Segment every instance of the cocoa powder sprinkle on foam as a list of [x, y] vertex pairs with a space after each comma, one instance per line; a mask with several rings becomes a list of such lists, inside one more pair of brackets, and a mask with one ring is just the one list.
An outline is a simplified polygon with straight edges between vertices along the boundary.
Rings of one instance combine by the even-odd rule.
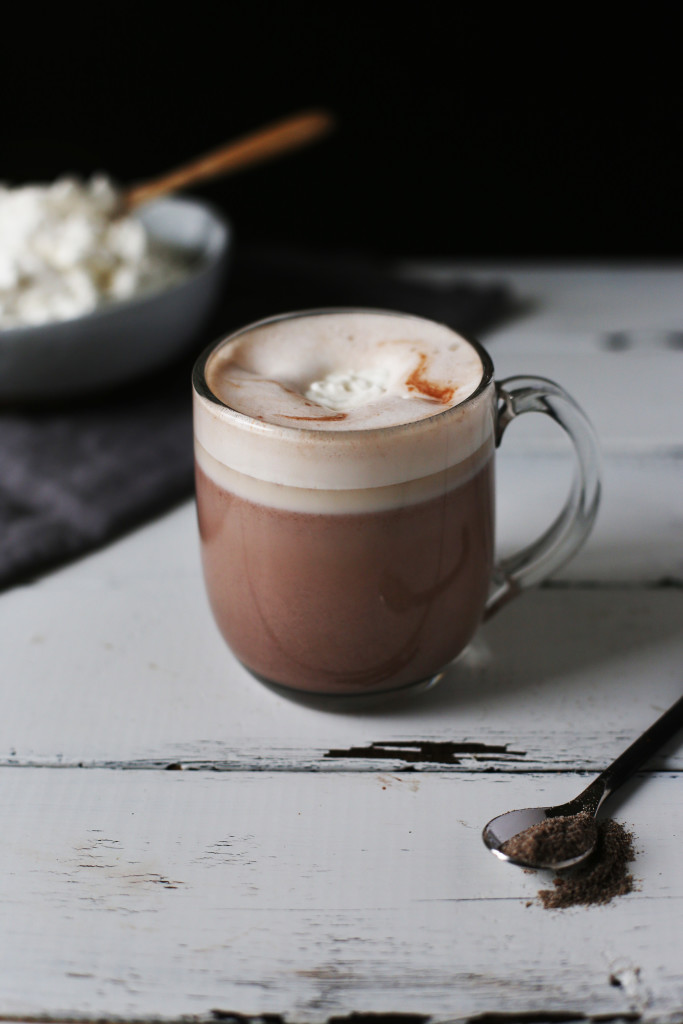
[[429, 380], [424, 376], [424, 372], [427, 362], [427, 357], [424, 353], [420, 353], [418, 366], [414, 369], [405, 382], [405, 386], [409, 389], [418, 392], [425, 397], [430, 398], [443, 404], [449, 403], [452, 399], [456, 389], [452, 386], [443, 386]]
[[346, 413], [337, 413], [333, 414], [320, 416], [309, 416], [297, 415], [299, 416], [281, 414], [283, 419], [304, 421], [321, 422], [333, 422], [345, 420], [348, 414]]

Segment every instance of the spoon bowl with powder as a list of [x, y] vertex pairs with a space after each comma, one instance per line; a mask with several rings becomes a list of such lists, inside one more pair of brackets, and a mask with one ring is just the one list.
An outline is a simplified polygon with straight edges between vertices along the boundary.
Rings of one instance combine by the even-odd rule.
[[548, 807], [533, 807], [509, 811], [494, 818], [485, 826], [482, 835], [485, 845], [498, 858], [524, 867], [560, 870], [576, 866], [589, 858], [595, 849], [598, 838], [597, 814], [607, 799], [624, 783], [667, 741], [683, 726], [683, 696], [575, 798], [564, 804]]

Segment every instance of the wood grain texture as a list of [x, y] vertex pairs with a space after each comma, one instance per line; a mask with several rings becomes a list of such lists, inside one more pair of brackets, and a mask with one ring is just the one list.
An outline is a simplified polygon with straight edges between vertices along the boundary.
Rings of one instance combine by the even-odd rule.
[[[3, 819], [14, 824], [1, 849], [0, 891], [12, 934], [3, 954], [2, 995], [3, 1013], [103, 1014], [133, 1016], [207, 1013], [213, 1008], [256, 1014], [286, 1010], [288, 1020], [317, 1022], [352, 1009], [421, 1012], [442, 1020], [502, 1009], [512, 1012], [567, 1010], [588, 1014], [639, 1011], [645, 1019], [677, 1009], [683, 997], [677, 941], [683, 904], [683, 877], [671, 869], [681, 840], [661, 827], [681, 785], [674, 774], [653, 775], [634, 788], [618, 815], [638, 834], [637, 891], [606, 906], [549, 912], [540, 907], [534, 895], [549, 879], [500, 864], [484, 850], [479, 833], [486, 818], [504, 808], [541, 799], [553, 803], [579, 784], [578, 778], [533, 776], [352, 774], [310, 775], [149, 773], [5, 768], [0, 805]], [[616, 986], [610, 978], [631, 971], [632, 986]]]

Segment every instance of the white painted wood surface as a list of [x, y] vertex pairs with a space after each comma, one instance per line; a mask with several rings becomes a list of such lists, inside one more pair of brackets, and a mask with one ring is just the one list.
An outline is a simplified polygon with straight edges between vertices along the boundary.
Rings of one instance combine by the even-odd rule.
[[[121, 1018], [279, 1014], [290, 1024], [361, 1012], [422, 1014], [442, 1022], [493, 1013], [552, 1019], [630, 1016], [646, 1022], [683, 1020], [682, 873], [683, 746], [675, 740], [610, 807], [638, 836], [637, 891], [606, 906], [546, 912], [534, 895], [549, 879], [499, 864], [484, 851], [479, 832], [488, 818], [509, 807], [568, 799], [681, 694], [683, 679], [683, 416], [681, 412], [683, 296], [681, 270], [465, 268], [472, 277], [508, 278], [533, 306], [486, 339], [500, 375], [535, 372], [556, 378], [579, 398], [598, 427], [605, 454], [603, 506], [595, 532], [583, 552], [546, 587], [525, 596], [490, 621], [437, 689], [356, 710], [322, 710], [290, 702], [255, 683], [227, 652], [211, 621], [200, 576], [191, 502], [79, 563], [0, 596], [0, 805], [4, 837], [1, 845], [0, 1018]], [[557, 438], [532, 416], [509, 430], [499, 457], [499, 547], [506, 553], [542, 528], [566, 487], [571, 463]], [[606, 348], [605, 338], [625, 330], [626, 348]]]
[[[661, 824], [680, 795], [681, 776], [657, 775], [635, 789], [619, 815], [646, 838], [634, 868], [640, 890], [608, 906], [547, 912], [538, 905], [535, 892], [550, 881], [547, 873], [527, 874], [484, 855], [480, 837], [482, 814], [526, 799], [531, 792], [550, 802], [563, 798], [567, 783], [556, 775], [444, 775], [239, 773], [235, 775], [30, 769], [4, 769], [2, 816], [12, 815], [14, 827], [3, 843], [1, 882], [5, 922], [11, 920], [12, 940], [4, 954], [3, 1012], [103, 1015], [204, 1014], [215, 1008], [248, 1014], [285, 1013], [289, 1020], [317, 1021], [344, 1011], [427, 1013], [446, 1019], [494, 1010], [516, 1012], [568, 1010], [598, 1014], [674, 1010], [683, 1002], [679, 939], [683, 894], [681, 872], [672, 872], [671, 838], [661, 834]], [[622, 987], [609, 980], [623, 974]]]

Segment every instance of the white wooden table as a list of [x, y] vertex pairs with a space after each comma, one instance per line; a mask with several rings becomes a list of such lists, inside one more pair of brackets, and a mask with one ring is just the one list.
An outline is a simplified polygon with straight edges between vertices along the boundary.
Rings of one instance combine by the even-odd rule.
[[[683, 275], [680, 268], [461, 268], [476, 278], [508, 278], [528, 304], [518, 318], [485, 337], [500, 376], [530, 372], [556, 378], [581, 401], [598, 428], [604, 452], [604, 500], [596, 530], [586, 548], [551, 584], [518, 600], [490, 622], [438, 689], [359, 712], [324, 712], [283, 699], [254, 682], [225, 649], [210, 617], [200, 575], [192, 502], [76, 564], [1, 595], [0, 842], [0, 1020], [279, 1016], [289, 1024], [326, 1021], [354, 1013], [405, 1014], [444, 1020], [683, 1020], [683, 749], [674, 741], [609, 808], [637, 835], [636, 891], [605, 906], [545, 911], [534, 897], [550, 878], [499, 863], [484, 850], [479, 833], [486, 820], [509, 807], [568, 799], [680, 695], [683, 684]], [[541, 527], [564, 497], [571, 462], [559, 439], [531, 417], [508, 431], [499, 459], [501, 551], [510, 550]]]

